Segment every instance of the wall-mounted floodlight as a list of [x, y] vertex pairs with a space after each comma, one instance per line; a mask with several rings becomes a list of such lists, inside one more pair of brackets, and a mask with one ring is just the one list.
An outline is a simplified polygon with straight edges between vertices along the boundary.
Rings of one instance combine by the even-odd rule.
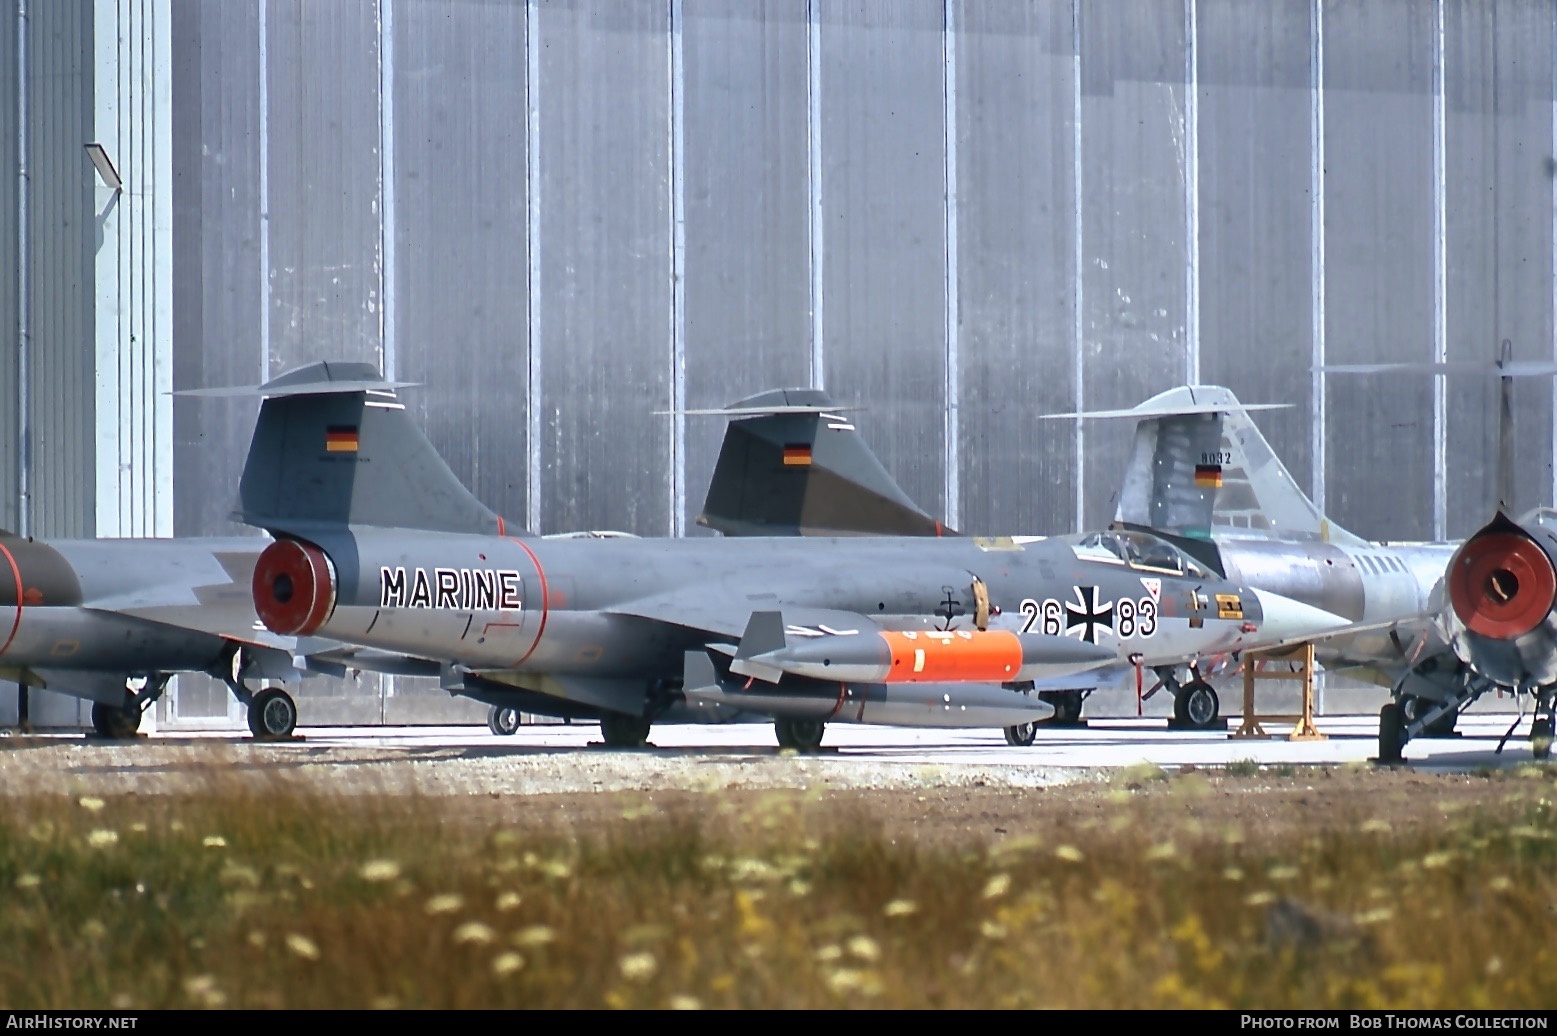
[[98, 143], [87, 143], [85, 148], [104, 185], [117, 191], [122, 190], [122, 181], [104, 147]]

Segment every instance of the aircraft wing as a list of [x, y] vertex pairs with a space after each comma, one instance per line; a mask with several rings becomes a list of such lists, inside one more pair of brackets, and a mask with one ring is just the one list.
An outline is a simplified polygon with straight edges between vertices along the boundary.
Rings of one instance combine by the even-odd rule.
[[783, 605], [772, 594], [719, 594], [701, 588], [694, 590], [678, 590], [646, 597], [607, 609], [607, 613], [641, 618], [702, 632], [719, 639], [740, 640], [754, 612], [782, 610], [786, 624], [797, 630], [813, 629], [822, 634], [823, 628], [872, 633], [882, 628], [875, 621], [857, 612]]
[[1328, 672], [1352, 672], [1357, 677], [1389, 687], [1399, 675], [1422, 659], [1447, 649], [1448, 645], [1439, 633], [1433, 612], [1428, 612], [1415, 616], [1368, 623], [1356, 623], [1313, 638], [1318, 658]]
[[207, 634], [247, 645], [269, 648], [293, 654], [297, 640], [270, 632], [256, 619], [250, 586], [255, 562], [266, 541], [254, 537], [196, 540], [103, 540], [65, 543], [58, 546], [81, 579], [81, 607], [117, 616], [126, 616]]

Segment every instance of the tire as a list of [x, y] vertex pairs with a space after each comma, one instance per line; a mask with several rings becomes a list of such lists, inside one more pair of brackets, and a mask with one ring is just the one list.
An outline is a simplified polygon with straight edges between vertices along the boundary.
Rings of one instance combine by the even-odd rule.
[[602, 716], [600, 724], [603, 741], [608, 747], [626, 748], [641, 747], [645, 745], [651, 728], [651, 722], [644, 718], [613, 712], [607, 712]]
[[1003, 733], [1007, 744], [1022, 747], [1030, 746], [1036, 741], [1037, 723], [1027, 723], [1003, 728]]
[[248, 724], [252, 735], [257, 739], [279, 739], [291, 736], [296, 726], [298, 715], [295, 701], [281, 688], [267, 688], [254, 695], [248, 709]]
[[815, 750], [820, 746], [825, 730], [825, 722], [814, 719], [777, 719], [775, 723], [775, 732], [781, 747], [807, 751]]
[[1553, 729], [1551, 719], [1539, 719], [1532, 722], [1531, 743], [1533, 756], [1537, 759], [1545, 760], [1550, 757], [1552, 747]]
[[487, 723], [490, 731], [497, 736], [511, 736], [516, 733], [520, 725], [520, 716], [518, 711], [514, 709], [496, 706], [491, 706], [488, 711]]
[[[1438, 703], [1413, 695], [1403, 695], [1399, 700], [1401, 720], [1408, 725], [1436, 707]], [[1427, 726], [1418, 736], [1448, 736], [1454, 733], [1457, 716], [1457, 712], [1451, 711]]]
[[99, 736], [109, 739], [122, 740], [136, 737], [141, 721], [141, 711], [133, 704], [122, 707], [117, 707], [101, 703], [94, 703], [91, 710], [91, 718], [94, 729]]
[[1204, 681], [1193, 681], [1185, 686], [1175, 695], [1174, 708], [1175, 719], [1183, 726], [1194, 729], [1212, 729], [1220, 718], [1218, 694], [1212, 686]]
[[1380, 711], [1379, 744], [1378, 762], [1387, 765], [1397, 764], [1403, 761], [1402, 751], [1406, 742], [1405, 733], [1405, 723], [1399, 703], [1391, 702], [1383, 706]]
[[1039, 691], [1039, 699], [1049, 704], [1054, 710], [1053, 715], [1044, 721], [1051, 726], [1075, 726], [1080, 723], [1084, 696], [1081, 690], [1066, 690], [1062, 691]]

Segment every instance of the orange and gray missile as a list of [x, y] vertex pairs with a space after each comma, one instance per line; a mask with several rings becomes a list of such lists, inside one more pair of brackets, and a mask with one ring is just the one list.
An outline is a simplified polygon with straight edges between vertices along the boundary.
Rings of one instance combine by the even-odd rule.
[[771, 680], [776, 672], [822, 680], [868, 683], [1010, 683], [1079, 672], [1117, 661], [1115, 650], [1075, 639], [1001, 630], [969, 630], [849, 631], [787, 639], [779, 612], [754, 613], [731, 668], [738, 673]]
[[683, 692], [691, 709], [718, 706], [788, 718], [929, 728], [956, 729], [1016, 726], [1051, 718], [1055, 709], [1035, 693], [1025, 693], [993, 683], [951, 682], [868, 683], [840, 680], [824, 681], [792, 676], [780, 684], [720, 679], [706, 651], [687, 651]]

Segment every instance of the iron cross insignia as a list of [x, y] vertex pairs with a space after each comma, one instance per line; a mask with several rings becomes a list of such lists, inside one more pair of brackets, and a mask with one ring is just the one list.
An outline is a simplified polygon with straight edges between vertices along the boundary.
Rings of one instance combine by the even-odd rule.
[[1090, 592], [1090, 599], [1080, 586], [1072, 588], [1076, 598], [1076, 603], [1067, 602], [1065, 606], [1066, 614], [1066, 634], [1070, 635], [1072, 630], [1080, 629], [1079, 639], [1097, 645], [1102, 629], [1113, 631], [1114, 602], [1100, 600], [1098, 586], [1084, 588]]

